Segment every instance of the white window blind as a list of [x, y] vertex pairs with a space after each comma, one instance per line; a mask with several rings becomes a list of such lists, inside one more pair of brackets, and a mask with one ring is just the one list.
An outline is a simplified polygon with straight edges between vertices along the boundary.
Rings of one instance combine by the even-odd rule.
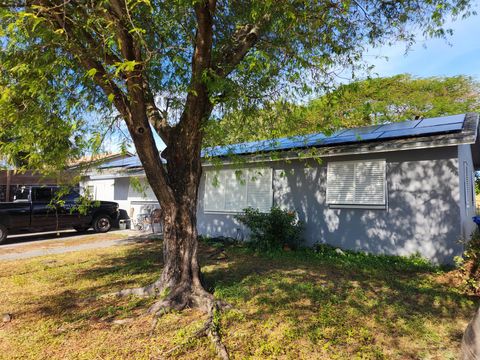
[[209, 171], [206, 171], [204, 201], [205, 207], [205, 211], [220, 212], [239, 212], [248, 207], [258, 208], [261, 211], [269, 211], [272, 206], [273, 199], [272, 178], [272, 168], [254, 168], [254, 169]]
[[370, 205], [377, 206], [386, 204], [386, 164], [385, 160], [369, 160], [367, 161], [359, 161], [329, 162], [327, 169], [327, 203], [335, 205]]
[[471, 173], [467, 162], [465, 160], [464, 165], [464, 175], [465, 187], [464, 185], [465, 193], [465, 204], [467, 209], [470, 208], [471, 204], [473, 203], [472, 199], [473, 187], [473, 178]]

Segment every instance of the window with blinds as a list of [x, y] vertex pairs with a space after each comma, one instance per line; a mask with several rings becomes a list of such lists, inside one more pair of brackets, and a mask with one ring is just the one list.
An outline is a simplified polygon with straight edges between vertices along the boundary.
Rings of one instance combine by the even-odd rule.
[[271, 210], [273, 200], [272, 177], [272, 168], [250, 168], [252, 169], [234, 170], [206, 171], [204, 201], [204, 208], [206, 212], [241, 212], [248, 207], [252, 207], [264, 212]]
[[464, 177], [465, 185], [464, 183], [465, 201], [465, 205], [468, 210], [471, 206], [473, 206], [475, 200], [474, 195], [473, 172], [469, 170], [471, 169], [466, 161], [465, 160], [463, 164], [464, 166]]
[[357, 161], [329, 162], [327, 166], [327, 190], [326, 192], [327, 204], [335, 205], [368, 206], [386, 206], [386, 164], [385, 160], [369, 160], [367, 161]]

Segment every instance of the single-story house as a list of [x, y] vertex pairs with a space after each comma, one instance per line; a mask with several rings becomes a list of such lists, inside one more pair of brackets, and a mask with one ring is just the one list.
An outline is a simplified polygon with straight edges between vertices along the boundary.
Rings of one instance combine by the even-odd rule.
[[9, 166], [6, 162], [0, 161], [0, 202], [7, 202], [12, 201], [17, 188], [25, 186], [47, 186], [70, 185], [78, 171], [84, 170], [86, 168], [95, 168], [105, 162], [109, 162], [133, 156], [132, 153], [105, 153], [92, 156], [83, 157], [74, 161], [69, 164], [67, 169], [59, 174], [47, 176], [38, 171], [28, 170], [22, 171]]
[[[464, 250], [461, 241], [469, 238], [475, 227], [471, 217], [476, 213], [474, 178], [474, 171], [480, 170], [480, 140], [478, 136], [479, 120], [478, 113], [464, 114], [341, 130], [331, 135], [316, 134], [232, 145], [206, 149], [198, 202], [198, 229], [200, 234], [214, 236], [248, 237], [248, 231], [233, 217], [249, 205], [266, 211], [274, 205], [296, 211], [305, 224], [304, 236], [307, 244], [325, 243], [347, 249], [396, 255], [418, 254], [436, 263], [449, 263]], [[131, 186], [129, 176], [144, 177], [138, 158], [132, 157], [104, 164], [94, 173], [85, 179], [84, 185], [92, 187], [106, 200], [118, 201], [126, 210], [139, 205], [159, 206], [150, 188], [141, 194]], [[215, 156], [216, 161], [207, 161]]]

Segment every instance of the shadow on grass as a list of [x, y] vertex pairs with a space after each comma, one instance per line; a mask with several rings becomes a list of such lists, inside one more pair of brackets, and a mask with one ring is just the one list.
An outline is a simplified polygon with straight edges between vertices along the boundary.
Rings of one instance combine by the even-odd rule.
[[[218, 297], [224, 299], [247, 314], [241, 318], [225, 323], [226, 327], [234, 327], [241, 323], [255, 322], [273, 318], [288, 324], [288, 339], [306, 337], [314, 344], [336, 346], [354, 341], [356, 347], [368, 355], [383, 351], [377, 344], [379, 334], [395, 343], [398, 337], [420, 338], [427, 343], [439, 344], [443, 341], [440, 332], [435, 330], [435, 324], [440, 324], [453, 343], [461, 339], [461, 332], [447, 326], [457, 318], [468, 319], [473, 311], [475, 299], [463, 295], [456, 289], [441, 284], [433, 278], [441, 269], [414, 258], [410, 259], [352, 254], [340, 255], [327, 252], [316, 253], [312, 251], [284, 252], [268, 255], [256, 254], [239, 246], [225, 246], [224, 251], [225, 257], [217, 261], [213, 255], [219, 250], [201, 242], [199, 253], [206, 287]], [[70, 290], [57, 295], [43, 298], [39, 303], [43, 304], [38, 310], [47, 316], [61, 316], [64, 321], [73, 322], [87, 319], [124, 317], [133, 312], [143, 312], [153, 300], [149, 299], [97, 299], [99, 295], [124, 288], [147, 285], [159, 276], [162, 265], [162, 243], [157, 241], [141, 242], [118, 255], [106, 257], [92, 266], [77, 273], [77, 279], [95, 280], [96, 285], [80, 290]]]

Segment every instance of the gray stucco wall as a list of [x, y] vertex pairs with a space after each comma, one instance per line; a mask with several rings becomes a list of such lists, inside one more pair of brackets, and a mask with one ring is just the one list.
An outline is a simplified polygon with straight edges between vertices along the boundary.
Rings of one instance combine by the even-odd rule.
[[[326, 243], [344, 248], [385, 254], [406, 255], [417, 253], [435, 262], [442, 263], [451, 262], [454, 256], [461, 254], [463, 248], [458, 242], [462, 235], [457, 146], [441, 148], [403, 151], [356, 156], [327, 157], [320, 163], [313, 161], [300, 160], [271, 162], [263, 165], [273, 168], [274, 204], [284, 208], [295, 209], [306, 226], [304, 235], [308, 245], [316, 243]], [[326, 166], [329, 161], [362, 160], [360, 159], [385, 159], [387, 164], [387, 208], [379, 210], [363, 209], [335, 209], [325, 205], [326, 185]], [[249, 233], [234, 219], [232, 214], [209, 214], [204, 212], [203, 206], [205, 182], [204, 176], [200, 184], [198, 214], [198, 229], [200, 234], [214, 236], [246, 237]]]

